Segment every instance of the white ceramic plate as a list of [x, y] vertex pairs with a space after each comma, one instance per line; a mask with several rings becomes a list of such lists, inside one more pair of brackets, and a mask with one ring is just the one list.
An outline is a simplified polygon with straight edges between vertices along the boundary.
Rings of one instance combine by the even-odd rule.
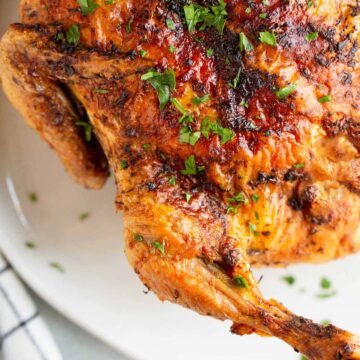
[[[121, 216], [115, 216], [113, 201], [115, 190], [111, 179], [105, 189], [99, 192], [87, 191], [76, 185], [67, 177], [54, 154], [24, 124], [0, 92], [0, 246], [19, 273], [38, 294], [72, 320], [129, 356], [141, 360], [185, 360], [294, 359], [300, 358], [288, 346], [275, 339], [265, 339], [255, 336], [240, 338], [229, 333], [230, 324], [203, 317], [169, 303], [162, 304], [151, 294], [145, 295], [141, 284], [127, 263], [123, 253]], [[272, 269], [257, 271], [257, 276], [264, 275], [262, 286], [265, 295], [280, 300], [295, 312], [319, 321], [327, 319], [349, 330], [360, 333], [360, 280], [360, 259], [358, 255], [344, 260], [321, 266], [300, 266], [286, 270]], [[0, 31], [4, 30], [9, 21], [16, 19], [17, 2], [0, 0]], [[328, 276], [332, 281], [338, 295], [326, 300], [320, 300], [315, 296], [320, 292], [319, 282], [322, 276]], [[294, 274], [298, 282], [291, 287], [279, 279], [286, 274]], [[62, 273], [49, 266], [50, 262], [59, 262], [66, 271]], [[31, 203], [28, 198], [29, 192], [36, 192], [39, 199], [37, 203]], [[91, 217], [85, 221], [79, 221], [79, 213], [90, 211]], [[32, 250], [23, 245], [27, 240], [37, 244], [36, 250]]]

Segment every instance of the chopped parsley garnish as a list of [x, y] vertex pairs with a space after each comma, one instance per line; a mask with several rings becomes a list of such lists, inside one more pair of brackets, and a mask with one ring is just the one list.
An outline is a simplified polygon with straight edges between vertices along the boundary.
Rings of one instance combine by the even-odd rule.
[[229, 214], [231, 213], [236, 214], [238, 213], [238, 208], [232, 206], [228, 206], [226, 210], [226, 213]]
[[241, 69], [239, 69], [237, 74], [235, 78], [229, 83], [229, 86], [234, 89], [236, 89], [240, 81]]
[[130, 19], [126, 25], [125, 24], [125, 29], [128, 34], [130, 34], [132, 32], [132, 28], [133, 18], [130, 18]]
[[195, 157], [193, 154], [186, 159], [184, 163], [185, 167], [185, 169], [181, 170], [181, 173], [184, 175], [196, 175], [197, 173], [197, 169]]
[[35, 192], [32, 192], [28, 193], [28, 198], [31, 203], [37, 203], [38, 201], [38, 196]]
[[319, 97], [319, 102], [323, 104], [324, 103], [330, 102], [332, 98], [331, 99], [331, 95], [327, 95], [325, 96], [324, 96], [320, 98]]
[[277, 46], [277, 42], [275, 34], [271, 32], [267, 31], [263, 32], [260, 32], [259, 37], [259, 38], [261, 42], [266, 44], [272, 46], [276, 47]]
[[208, 48], [210, 49], [207, 49], [206, 53], [207, 57], [212, 57], [214, 54], [214, 50], [212, 48]]
[[138, 234], [134, 234], [134, 240], [138, 242], [140, 242], [144, 240], [144, 237], [142, 235], [137, 233]]
[[218, 124], [214, 122], [211, 122], [207, 117], [203, 119], [201, 126], [201, 132], [205, 138], [209, 138], [210, 133], [213, 133], [217, 135], [221, 138], [221, 145], [223, 145], [227, 143], [233, 139], [235, 135], [235, 134], [231, 129], [225, 128]]
[[309, 42], [313, 41], [317, 39], [319, 35], [318, 32], [314, 32], [307, 34], [305, 37], [305, 39]]
[[201, 97], [196, 97], [191, 100], [194, 105], [198, 106], [203, 103], [209, 100], [209, 95], [207, 94]]
[[186, 202], [189, 203], [192, 197], [192, 195], [188, 193], [186, 193], [184, 194]]
[[176, 53], [177, 49], [172, 45], [169, 46], [169, 51], [172, 53]]
[[241, 192], [236, 195], [230, 198], [228, 198], [229, 203], [230, 202], [246, 204], [248, 203], [248, 200], [245, 195], [244, 192]]
[[148, 151], [149, 150], [151, 149], [151, 145], [148, 143], [144, 144], [142, 145], [144, 146], [142, 146], [144, 150]]
[[282, 280], [287, 283], [287, 284], [291, 286], [295, 284], [296, 280], [294, 276], [290, 275], [282, 277]]
[[62, 273], [66, 272], [65, 271], [65, 268], [60, 264], [57, 262], [52, 262], [50, 263], [50, 267], [51, 267], [56, 270]]
[[180, 142], [185, 144], [189, 144], [193, 146], [197, 143], [200, 138], [201, 134], [201, 132], [192, 132], [191, 128], [189, 127], [182, 127], [180, 131]]
[[266, 19], [268, 15], [267, 13], [260, 13], [259, 16], [259, 18], [264, 19]]
[[94, 0], [77, 0], [77, 1], [80, 6], [81, 11], [83, 15], [88, 15], [95, 11], [95, 10], [101, 6], [94, 2]]
[[142, 75], [141, 80], [150, 82], [149, 83], [153, 86], [157, 93], [160, 103], [160, 109], [163, 110], [170, 99], [170, 93], [174, 90], [176, 86], [176, 82], [174, 70], [169, 69], [162, 73], [152, 70], [148, 71], [146, 74]]
[[226, 11], [226, 4], [224, 0], [218, 0], [218, 5], [214, 5], [209, 8], [196, 4], [190, 4], [184, 6], [185, 21], [187, 25], [189, 33], [192, 33], [196, 31], [197, 25], [200, 25], [199, 30], [204, 30], [208, 27], [213, 27], [218, 30], [221, 34], [223, 33], [226, 21], [227, 12]]
[[129, 165], [127, 161], [126, 160], [122, 160], [121, 159], [120, 164], [121, 169], [125, 170], [126, 169], [130, 166]]
[[171, 177], [168, 181], [168, 182], [171, 186], [175, 186], [177, 181], [177, 178], [175, 177]]
[[294, 84], [287, 86], [281, 89], [276, 92], [276, 96], [280, 99], [283, 99], [296, 91], [296, 85], [292, 85]]
[[153, 243], [153, 247], [156, 249], [163, 255], [165, 254], [165, 247], [163, 243], [156, 241]]
[[93, 89], [93, 93], [101, 94], [105, 94], [109, 93], [109, 91], [105, 89], [98, 88], [94, 88], [96, 89]]
[[84, 221], [88, 219], [91, 215], [90, 212], [84, 212], [79, 215], [79, 219], [80, 221]]
[[331, 281], [327, 278], [323, 277], [320, 282], [320, 285], [322, 289], [330, 289], [332, 285]]
[[166, 20], [166, 24], [169, 29], [173, 30], [177, 29], [176, 28], [174, 21], [171, 18], [167, 18]]
[[147, 57], [148, 53], [146, 50], [141, 49], [139, 52], [139, 55], [143, 58]]
[[239, 36], [239, 40], [240, 48], [241, 51], [246, 51], [246, 52], [254, 50], [252, 45], [246, 36], [242, 31]]
[[91, 141], [92, 137], [92, 129], [93, 129], [91, 124], [84, 121], [79, 121], [75, 123], [77, 126], [82, 127], [84, 128], [85, 138], [86, 141], [89, 142]]
[[31, 241], [27, 241], [26, 243], [25, 241], [25, 246], [30, 249], [34, 249], [36, 248], [36, 244], [35, 243]]
[[193, 122], [193, 119], [191, 115], [190, 114], [176, 98], [171, 99], [172, 103], [176, 108], [182, 115], [183, 116], [179, 119], [179, 123], [189, 123]]
[[322, 299], [327, 299], [335, 296], [338, 293], [335, 291], [333, 291], [329, 293], [325, 293], [317, 294], [317, 298], [321, 299], [324, 300]]
[[235, 276], [233, 280], [236, 286], [242, 288], [248, 288], [249, 286], [248, 281], [242, 276]]
[[258, 197], [260, 196], [256, 194], [252, 194], [251, 197], [252, 201], [256, 203], [257, 202], [258, 202], [260, 197]]
[[76, 46], [78, 45], [80, 38], [80, 33], [78, 25], [74, 24], [67, 30], [66, 35], [66, 39], [68, 44]]
[[296, 163], [293, 167], [296, 169], [300, 169], [305, 167], [305, 164], [299, 163], [297, 165]]
[[325, 327], [327, 327], [331, 325], [331, 321], [329, 320], [324, 320], [323, 322], [322, 320], [322, 325]]

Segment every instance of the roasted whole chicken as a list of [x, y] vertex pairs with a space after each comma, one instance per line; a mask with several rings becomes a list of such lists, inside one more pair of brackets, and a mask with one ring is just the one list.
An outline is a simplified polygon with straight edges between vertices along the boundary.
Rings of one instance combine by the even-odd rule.
[[331, 325], [323, 326], [293, 314], [276, 301], [263, 299], [250, 266], [282, 266], [303, 262], [320, 263], [358, 251], [360, 247], [360, 35], [360, 2], [355, 0], [207, 0], [22, 0], [21, 5], [21, 23], [11, 25], [0, 43], [0, 75], [4, 91], [25, 119], [56, 152], [70, 175], [87, 188], [100, 189], [108, 177], [109, 167], [114, 171], [118, 192], [115, 205], [124, 215], [126, 250], [129, 261], [144, 284], [163, 300], [168, 300], [209, 316], [233, 322], [232, 332], [241, 335], [256, 333], [280, 338], [310, 359], [360, 359], [360, 338]]

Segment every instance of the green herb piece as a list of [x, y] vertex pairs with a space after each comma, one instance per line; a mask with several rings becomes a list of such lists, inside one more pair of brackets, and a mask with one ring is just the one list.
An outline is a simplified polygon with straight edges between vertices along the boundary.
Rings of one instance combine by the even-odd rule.
[[240, 51], [246, 51], [246, 52], [254, 50], [252, 45], [246, 36], [242, 31], [239, 36], [239, 41]]
[[330, 289], [332, 285], [331, 281], [327, 278], [323, 277], [320, 282], [320, 285], [322, 289]]
[[205, 94], [207, 95], [205, 95], [201, 97], [196, 97], [191, 100], [194, 105], [198, 106], [203, 103], [209, 100], [209, 95]]
[[307, 34], [305, 37], [305, 39], [309, 42], [313, 41], [317, 39], [318, 39], [319, 34], [317, 33], [319, 32], [314, 32]]
[[172, 45], [169, 46], [169, 51], [172, 53], [176, 53], [177, 51], [177, 49]]
[[91, 215], [90, 212], [84, 212], [79, 215], [79, 219], [80, 221], [84, 221], [88, 219]]
[[129, 165], [127, 161], [126, 160], [122, 160], [121, 159], [120, 164], [121, 169], [125, 170], [126, 169], [130, 166]]
[[143, 144], [143, 149], [147, 151], [150, 150], [151, 146], [149, 143], [145, 143], [147, 144]]
[[277, 46], [277, 42], [275, 34], [271, 32], [267, 31], [263, 32], [260, 32], [259, 37], [259, 38], [261, 42], [271, 46], [276, 47]]
[[192, 197], [192, 194], [186, 193], [184, 194], [186, 202], [189, 203]]
[[228, 198], [228, 201], [231, 202], [246, 204], [248, 204], [248, 200], [245, 195], [244, 192], [241, 192], [236, 195], [230, 198]]
[[259, 16], [259, 18], [264, 19], [266, 19], [268, 15], [267, 13], [260, 13]]
[[125, 24], [125, 29], [128, 34], [130, 34], [132, 32], [132, 28], [133, 18], [130, 18], [130, 19], [126, 25]]
[[256, 203], [257, 202], [258, 202], [260, 198], [259, 195], [255, 194], [252, 194], [251, 197], [252, 201]]
[[322, 320], [322, 325], [325, 327], [327, 327], [331, 325], [331, 321], [329, 320], [324, 320], [323, 322]]
[[305, 167], [305, 164], [297, 163], [299, 164], [295, 164], [293, 167], [296, 169], [300, 169]]
[[165, 248], [163, 243], [156, 241], [152, 244], [155, 249], [157, 249], [163, 256], [165, 253]]
[[139, 52], [139, 55], [143, 58], [147, 57], [148, 53], [146, 50], [141, 49]]
[[77, 46], [79, 42], [80, 38], [80, 33], [78, 25], [74, 24], [67, 30], [66, 35], [66, 39], [68, 44], [72, 44], [75, 46]]
[[323, 293], [315, 295], [318, 296], [316, 297], [323, 300], [326, 299], [333, 297], [338, 293], [335, 291], [333, 291], [329, 293]]
[[313, 6], [313, 1], [308, 1], [307, 5], [308, 7], [309, 8]]
[[31, 203], [37, 203], [38, 201], [38, 197], [37, 193], [33, 192], [29, 192], [31, 193], [28, 193], [28, 198]]
[[242, 288], [248, 288], [249, 286], [248, 281], [242, 276], [235, 276], [233, 280], [236, 286]]
[[175, 177], [171, 177], [168, 181], [169, 184], [173, 186], [175, 186], [177, 182], [177, 178]]
[[109, 93], [109, 91], [105, 89], [98, 88], [94, 88], [96, 89], [93, 89], [93, 93], [101, 94], [105, 94]]
[[77, 0], [77, 1], [80, 6], [81, 11], [83, 15], [88, 15], [95, 11], [95, 10], [101, 6], [94, 2], [94, 0]]
[[27, 241], [26, 243], [25, 241], [25, 246], [30, 249], [34, 249], [36, 248], [36, 244], [35, 243], [31, 241]]
[[172, 103], [176, 108], [180, 113], [181, 111], [182, 116], [179, 120], [179, 123], [189, 123], [193, 122], [193, 119], [189, 112], [188, 112], [176, 98], [171, 99]]
[[283, 99], [296, 91], [296, 85], [290, 85], [283, 88], [276, 92], [276, 95], [279, 99]]
[[92, 138], [92, 130], [93, 128], [91, 124], [84, 121], [79, 121], [75, 123], [76, 125], [77, 126], [82, 127], [84, 128], [85, 138], [86, 142], [90, 142]]
[[306, 356], [302, 355], [301, 354], [300, 360], [309, 360]]
[[105, 0], [105, 4], [108, 5], [114, 4], [114, 1], [116, 0]]
[[52, 262], [50, 263], [50, 267], [51, 267], [56, 270], [62, 273], [66, 272], [65, 271], [65, 268], [60, 264], [57, 262]]
[[228, 206], [226, 210], [227, 214], [234, 213], [232, 214], [237, 214], [238, 212], [238, 208], [232, 206]]
[[144, 239], [144, 237], [140, 234], [136, 233], [138, 234], [134, 234], [134, 240], [138, 242], [142, 242]]
[[222, 34], [225, 26], [227, 13], [226, 10], [226, 4], [224, 0], [218, 0], [218, 5], [210, 6], [210, 9], [196, 4], [185, 5], [184, 7], [185, 21], [187, 25], [189, 33], [192, 33], [196, 31], [196, 27], [201, 24], [199, 30], [205, 30], [206, 27], [213, 27], [219, 31]]
[[239, 69], [237, 74], [235, 78], [229, 83], [229, 86], [234, 89], [236, 89], [240, 81], [241, 69]]
[[318, 101], [323, 104], [324, 103], [330, 102], [332, 100], [331, 95], [328, 95], [324, 96], [320, 98], [319, 99]]
[[153, 70], [148, 71], [146, 74], [142, 75], [141, 80], [150, 82], [149, 83], [153, 86], [157, 93], [159, 99], [160, 105], [160, 109], [163, 110], [170, 99], [170, 93], [175, 89], [176, 85], [175, 73], [172, 69], [168, 69], [163, 73], [157, 72]]
[[184, 175], [196, 175], [197, 173], [197, 169], [195, 157], [193, 154], [186, 159], [184, 163], [185, 165], [185, 169], [181, 170], [181, 173]]
[[192, 132], [191, 128], [189, 127], [182, 127], [180, 131], [180, 142], [185, 144], [189, 144], [193, 146], [197, 143], [200, 138], [201, 134], [201, 132]]
[[166, 20], [166, 24], [168, 28], [172, 30], [176, 30], [176, 27], [174, 22], [171, 18], [167, 18]]
[[250, 14], [252, 11], [251, 7], [247, 7], [245, 10], [246, 15], [247, 14]]
[[214, 54], [214, 50], [210, 48], [209, 49], [208, 48], [206, 52], [207, 56], [208, 57], [212, 57]]
[[290, 286], [294, 285], [296, 281], [295, 277], [291, 275], [287, 275], [289, 276], [284, 276], [283, 275], [282, 280], [285, 282]]
[[225, 128], [218, 124], [210, 121], [207, 117], [203, 119], [201, 126], [201, 132], [205, 138], [209, 138], [210, 133], [213, 133], [217, 135], [221, 138], [221, 145], [223, 145], [227, 143], [232, 140], [235, 136], [235, 134], [231, 129]]

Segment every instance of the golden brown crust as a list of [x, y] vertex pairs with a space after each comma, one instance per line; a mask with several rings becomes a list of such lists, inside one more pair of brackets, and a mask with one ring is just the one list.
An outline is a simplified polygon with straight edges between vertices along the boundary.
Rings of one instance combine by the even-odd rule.
[[[22, 64], [24, 54], [49, 92], [55, 82], [65, 84], [85, 109], [113, 169], [118, 187], [117, 205], [124, 213], [127, 255], [142, 281], [161, 297], [223, 320], [230, 319], [235, 323], [233, 331], [240, 334], [255, 332], [279, 337], [312, 359], [359, 359], [359, 340], [351, 334], [334, 327], [323, 327], [290, 313], [276, 302], [263, 300], [249, 266], [284, 265], [300, 262], [323, 262], [358, 251], [360, 247], [360, 165], [359, 148], [360, 52], [357, 48], [359, 34], [355, 24], [360, 19], [355, 1], [317, 1], [311, 8], [306, 1], [253, 1], [251, 7], [246, 0], [226, 0], [226, 27], [222, 35], [212, 27], [190, 34], [184, 20], [183, 1], [141, 0], [117, 0], [111, 5], [103, 5], [88, 15], [83, 14], [75, 0], [24, 0], [22, 4], [23, 25], [12, 25], [7, 36], [13, 38], [13, 44], [2, 46], [7, 57], [14, 58], [14, 46]], [[180, 109], [169, 102], [160, 110], [158, 97], [152, 86], [140, 77], [151, 68], [163, 73], [167, 69], [175, 69], [176, 86], [171, 94], [193, 117], [187, 128], [201, 136], [195, 144], [184, 144], [178, 134], [186, 128], [180, 121]], [[203, 126], [205, 116], [234, 135], [225, 141], [215, 132], [205, 135]], [[67, 31], [75, 24], [80, 28], [80, 42], [76, 47], [66, 40]], [[259, 41], [259, 33], [269, 31], [278, 39], [276, 47]], [[254, 49], [244, 52], [239, 49], [239, 33], [244, 33]], [[193, 155], [197, 168], [193, 175], [183, 174], [185, 163]], [[294, 83], [297, 89], [285, 97], [276, 92]], [[235, 286], [235, 278], [241, 278], [249, 285], [241, 290]], [[198, 106], [192, 100], [209, 94], [209, 99]], [[218, 2], [202, 0], [197, 2], [206, 8]], [[312, 33], [316, 40], [305, 38]]]
[[89, 188], [98, 189], [102, 187], [109, 174], [107, 161], [103, 152], [95, 138], [89, 142], [84, 139], [83, 128], [76, 125], [79, 121], [84, 121], [86, 117], [80, 115], [79, 110], [74, 107], [69, 98], [65, 87], [61, 88], [54, 78], [38, 76], [36, 66], [28, 60], [31, 56], [27, 51], [27, 46], [36, 42], [39, 37], [24, 39], [18, 36], [18, 31], [10, 31], [2, 38], [0, 50], [0, 66], [2, 85], [4, 90], [9, 96], [12, 103], [21, 113], [29, 126], [37, 130], [40, 135], [57, 153], [63, 164], [75, 181]]

